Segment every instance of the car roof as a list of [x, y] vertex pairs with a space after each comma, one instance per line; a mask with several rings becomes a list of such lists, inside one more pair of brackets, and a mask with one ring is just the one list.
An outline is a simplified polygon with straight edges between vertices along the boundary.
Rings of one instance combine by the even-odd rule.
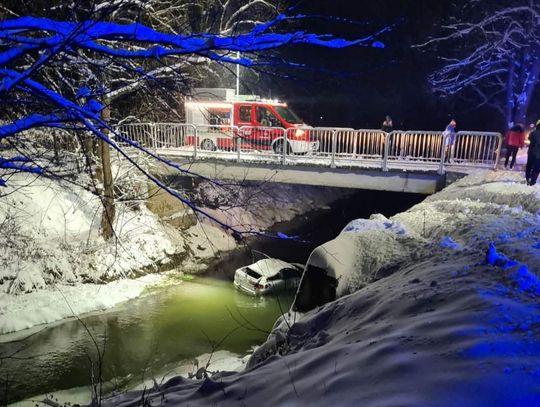
[[257, 272], [263, 276], [268, 277], [272, 276], [278, 273], [281, 269], [286, 268], [295, 268], [291, 264], [281, 260], [272, 258], [268, 258], [266, 259], [262, 259], [251, 265], [247, 266], [251, 269]]

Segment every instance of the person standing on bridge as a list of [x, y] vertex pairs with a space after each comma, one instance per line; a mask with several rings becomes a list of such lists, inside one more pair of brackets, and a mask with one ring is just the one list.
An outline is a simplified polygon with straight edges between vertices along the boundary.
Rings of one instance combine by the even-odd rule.
[[[389, 139], [388, 152], [390, 154], [392, 153], [393, 139], [392, 141], [393, 122], [390, 116], [386, 115], [385, 119], [382, 124], [381, 129], [385, 134], [384, 133], [384, 138], [382, 146], [383, 148], [383, 155], [382, 153], [383, 157], [385, 153], [385, 148], [386, 140]], [[396, 152], [396, 155], [399, 155], [399, 152]]]
[[525, 137], [525, 133], [522, 124], [516, 124], [509, 129], [506, 134], [504, 141], [506, 145], [506, 157], [504, 166], [507, 170], [510, 157], [512, 157], [510, 164], [510, 169], [512, 169], [515, 163], [518, 150], [524, 146]]
[[528, 152], [528, 156], [525, 174], [527, 185], [535, 185], [540, 171], [540, 120], [538, 120], [534, 129], [530, 132], [529, 137], [530, 142]]
[[453, 118], [446, 127], [443, 133], [444, 138], [445, 150], [445, 161], [450, 162], [453, 158], [452, 156], [454, 145], [456, 134], [456, 129], [457, 123]]
[[387, 133], [391, 133], [393, 130], [393, 123], [391, 117], [388, 115], [387, 114], [384, 121], [383, 121], [381, 129], [385, 132]]

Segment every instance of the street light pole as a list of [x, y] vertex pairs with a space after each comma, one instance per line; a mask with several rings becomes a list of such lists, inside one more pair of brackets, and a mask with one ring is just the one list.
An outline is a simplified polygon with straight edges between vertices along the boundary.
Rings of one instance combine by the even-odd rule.
[[[241, 64], [237, 63], [236, 68], [236, 95], [239, 96], [240, 92], [240, 65]], [[237, 57], [239, 63], [240, 57], [240, 51], [237, 51]]]

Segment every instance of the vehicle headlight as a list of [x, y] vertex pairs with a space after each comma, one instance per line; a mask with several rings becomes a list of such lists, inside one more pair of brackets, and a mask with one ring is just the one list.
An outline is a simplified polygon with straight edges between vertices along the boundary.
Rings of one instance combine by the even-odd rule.
[[295, 137], [298, 138], [299, 138], [303, 137], [306, 133], [305, 131], [301, 129], [297, 129], [295, 133]]

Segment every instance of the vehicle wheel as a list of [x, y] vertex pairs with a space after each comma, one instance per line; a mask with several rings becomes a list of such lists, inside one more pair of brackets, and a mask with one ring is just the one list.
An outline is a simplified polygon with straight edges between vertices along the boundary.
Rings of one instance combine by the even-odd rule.
[[216, 147], [213, 141], [209, 139], [204, 139], [201, 143], [200, 147], [201, 147], [202, 150], [216, 151]]
[[[283, 153], [283, 141], [279, 140], [274, 144], [273, 149], [276, 154], [282, 155]], [[292, 150], [290, 145], [287, 141], [287, 154], [290, 154]]]

